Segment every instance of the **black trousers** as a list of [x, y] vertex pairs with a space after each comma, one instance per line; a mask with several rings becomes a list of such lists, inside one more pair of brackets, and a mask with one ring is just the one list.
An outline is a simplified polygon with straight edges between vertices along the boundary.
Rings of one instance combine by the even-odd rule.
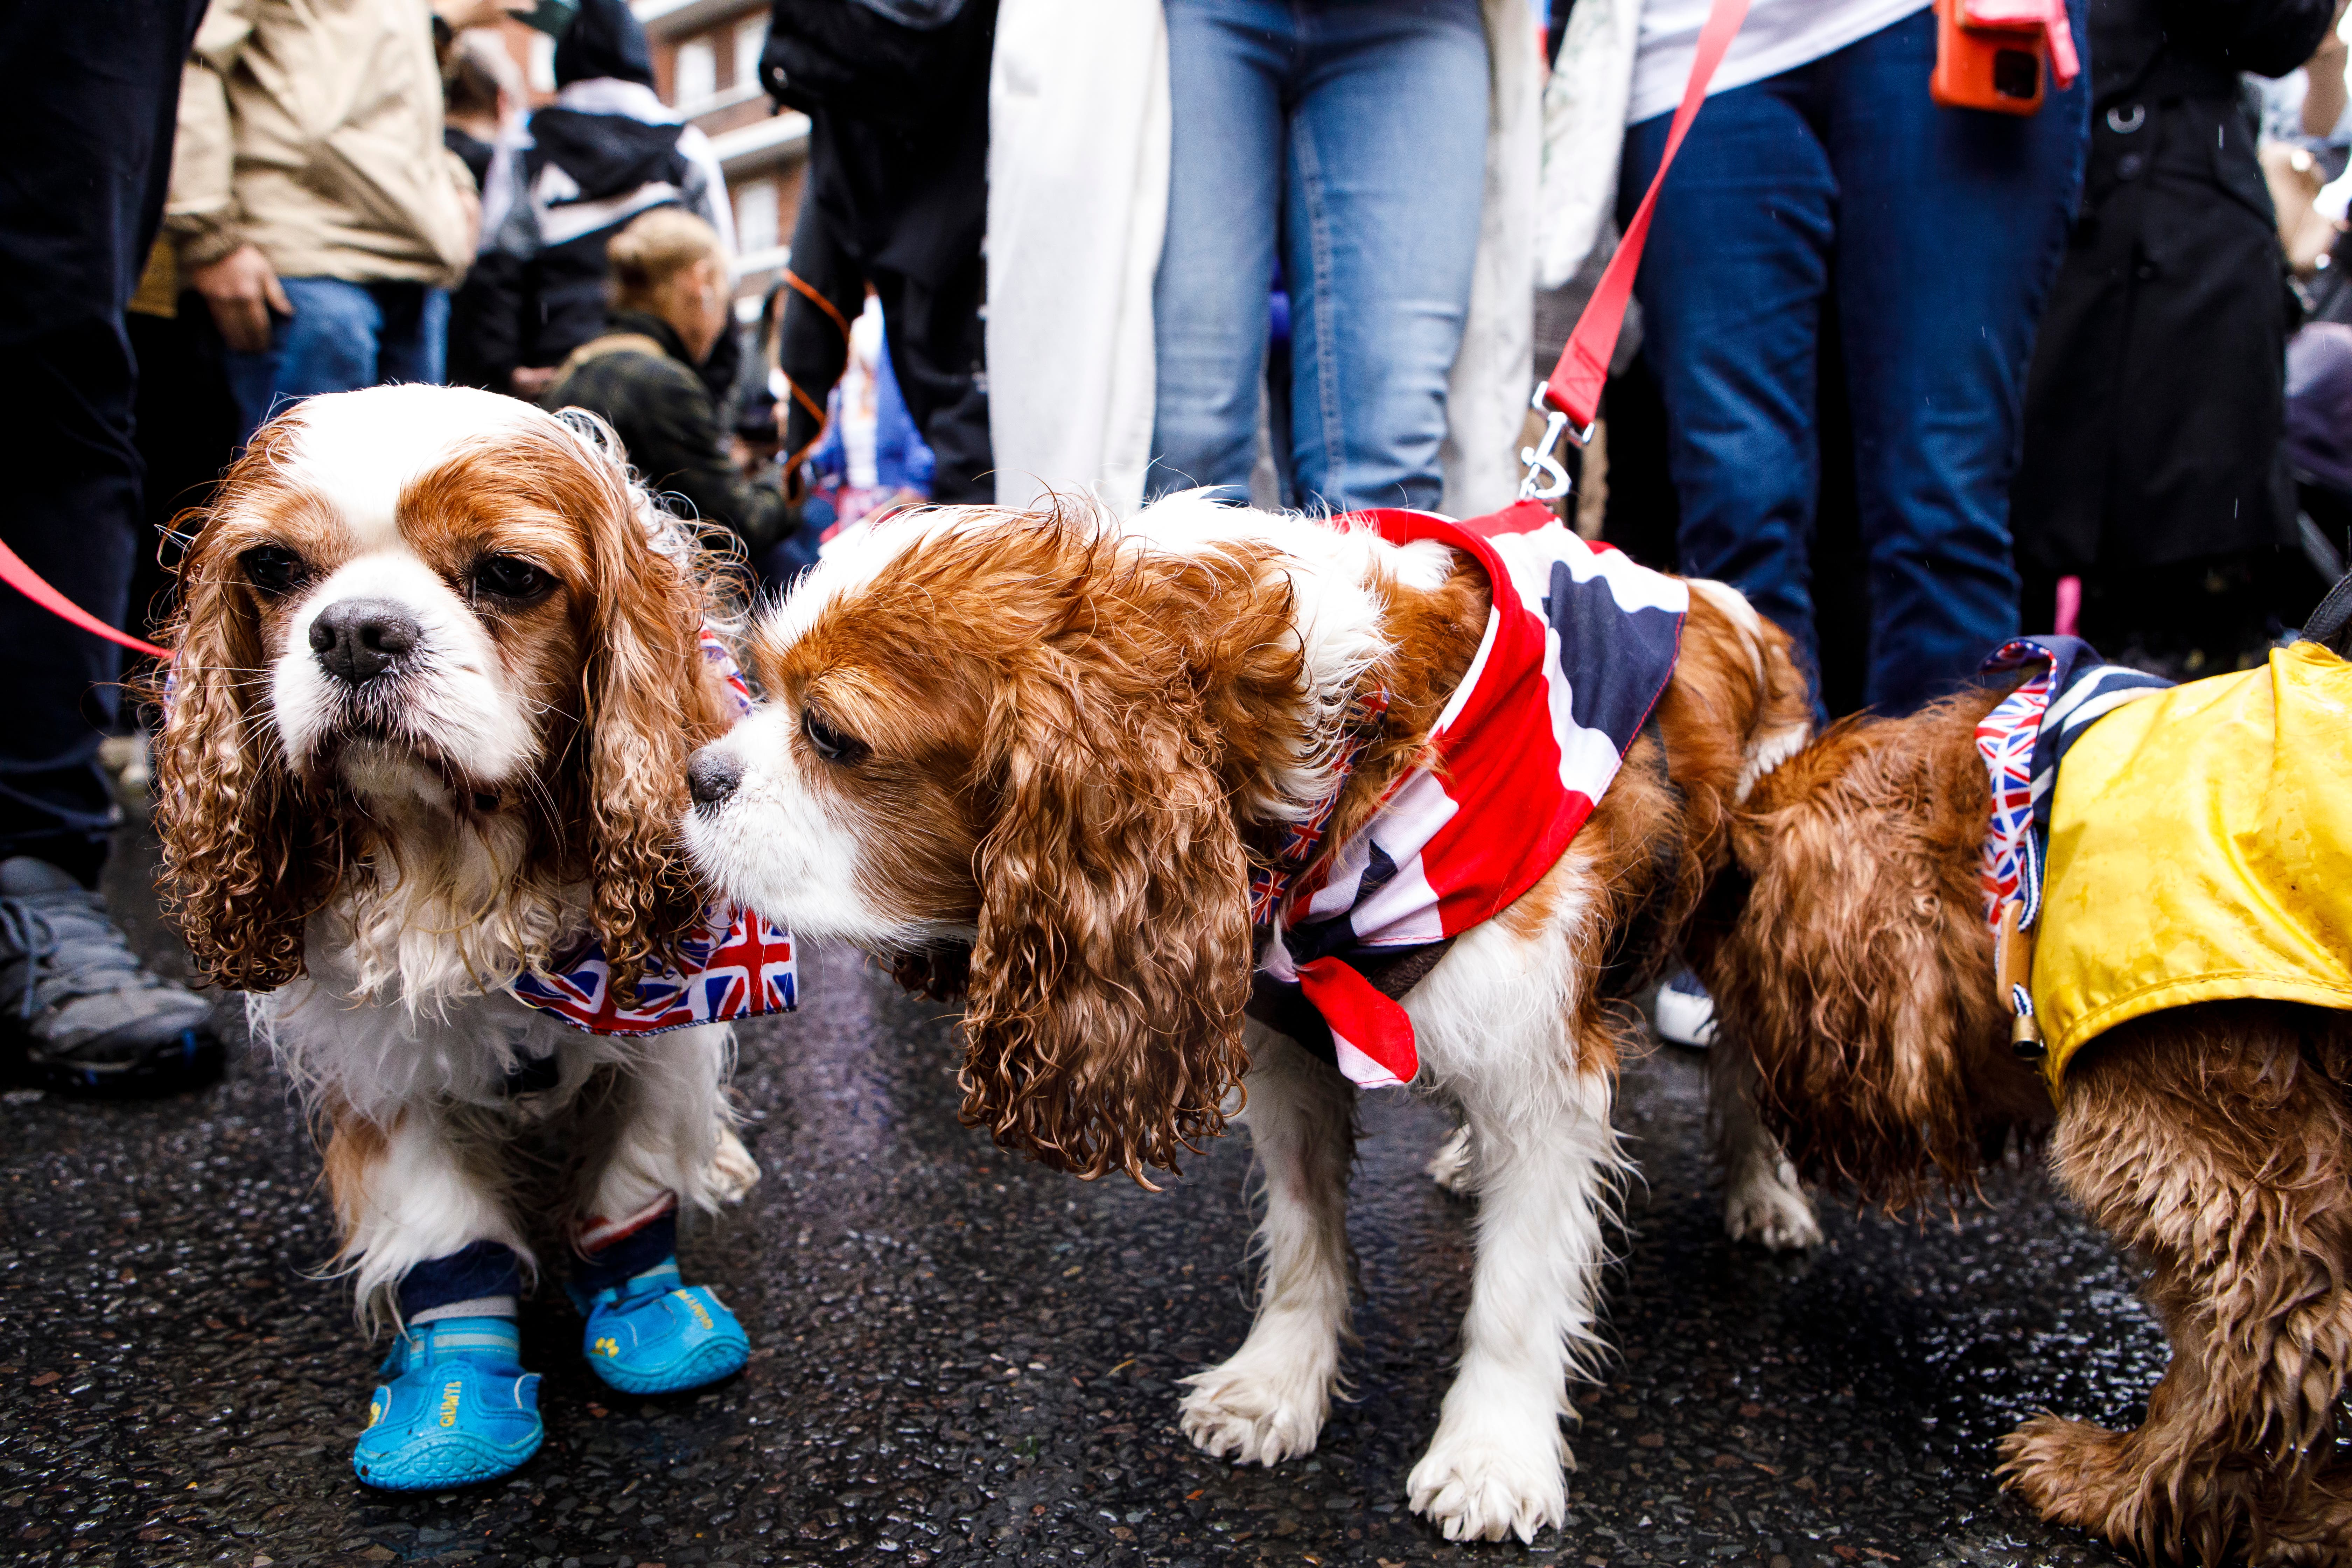
[[[827, 113], [814, 114], [809, 173], [793, 243], [793, 269], [854, 320], [869, 280], [881, 304], [892, 368], [910, 415], [937, 459], [931, 498], [941, 503], [991, 502], [994, 489], [985, 375], [983, 337], [986, 108], [983, 78], [969, 102], [917, 133]], [[786, 298], [782, 342], [786, 374], [812, 390], [837, 380], [842, 361], [833, 357], [840, 331], [796, 293]], [[803, 382], [793, 369], [795, 353], [816, 375], [829, 361], [833, 376]]]
[[[10, 497], [0, 511], [0, 538], [61, 592], [100, 618], [120, 626], [126, 613], [133, 562], [143, 542], [141, 460], [132, 437], [137, 371], [122, 314], [157, 231], [168, 175], [181, 68], [204, 7], [200, 0], [18, 0], [0, 8], [0, 58], [25, 63], [0, 100], [0, 471], [9, 474]], [[0, 857], [36, 854], [94, 882], [113, 813], [95, 752], [117, 711], [121, 651], [0, 587], [0, 676], [10, 694], [11, 722], [0, 728]]]

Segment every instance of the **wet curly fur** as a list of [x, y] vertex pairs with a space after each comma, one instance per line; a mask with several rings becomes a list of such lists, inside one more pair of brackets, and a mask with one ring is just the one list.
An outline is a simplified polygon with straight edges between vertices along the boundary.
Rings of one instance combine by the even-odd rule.
[[1762, 783], [1734, 830], [1737, 852], [1753, 887], [1703, 972], [1719, 1005], [1719, 1048], [1753, 1055], [1763, 1115], [1801, 1170], [1897, 1207], [1940, 1187], [1965, 1187], [2011, 1135], [2051, 1129], [2050, 1155], [2063, 1186], [2145, 1270], [2144, 1296], [2165, 1326], [2173, 1357], [2138, 1429], [2117, 1433], [2044, 1413], [2003, 1440], [2000, 1475], [2046, 1518], [2100, 1534], [2153, 1562], [2352, 1563], [2352, 1465], [2334, 1454], [2336, 1415], [2352, 1364], [2352, 1021], [2343, 1014], [2274, 1003], [2207, 1003], [2135, 1020], [2086, 1047], [2070, 1066], [2063, 1110], [2053, 1112], [2036, 1072], [2009, 1049], [1977, 875], [1989, 795], [1971, 732], [2000, 692], [1952, 698], [1909, 719], [1837, 725]]

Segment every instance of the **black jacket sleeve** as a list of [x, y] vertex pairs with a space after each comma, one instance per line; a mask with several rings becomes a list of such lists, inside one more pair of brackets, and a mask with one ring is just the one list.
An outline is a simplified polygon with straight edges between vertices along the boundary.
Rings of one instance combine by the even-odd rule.
[[467, 383], [503, 393], [511, 391], [510, 374], [520, 364], [523, 275], [527, 264], [520, 258], [492, 248], [479, 254], [452, 303], [450, 329], [453, 364], [462, 363]]
[[614, 355], [648, 367], [646, 384], [624, 437], [634, 464], [655, 489], [680, 495], [701, 518], [729, 527], [756, 553], [793, 533], [799, 526], [799, 515], [777, 489], [744, 480], [731, 460], [714, 400], [699, 377], [686, 367], [642, 355]]
[[2333, 16], [2332, 0], [2163, 0], [2163, 26], [2171, 42], [2228, 68], [2273, 78], [2282, 76], [2305, 63], [2323, 39]]

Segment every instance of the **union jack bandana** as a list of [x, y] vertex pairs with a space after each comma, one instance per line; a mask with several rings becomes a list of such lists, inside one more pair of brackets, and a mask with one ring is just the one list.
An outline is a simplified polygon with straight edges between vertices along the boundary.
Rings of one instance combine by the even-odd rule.
[[664, 963], [649, 969], [637, 983], [634, 1002], [623, 1006], [611, 994], [609, 961], [594, 938], [545, 973], [524, 972], [509, 986], [516, 998], [585, 1033], [639, 1036], [796, 1009], [796, 960], [792, 934], [749, 908], [722, 901], [710, 906], [702, 930], [678, 944], [685, 969]]
[[699, 630], [698, 646], [707, 664], [715, 667], [730, 694], [738, 720], [749, 714], [753, 708], [753, 700], [746, 679], [729, 648], [715, 628], [705, 621]]
[[1492, 584], [1493, 609], [1479, 649], [1430, 734], [1436, 763], [1402, 778], [1364, 827], [1297, 878], [1279, 896], [1255, 991], [1271, 991], [1276, 1005], [1297, 998], [1328, 1028], [1331, 1055], [1349, 1079], [1364, 1088], [1410, 1083], [1419, 1069], [1413, 1028], [1402, 1005], [1369, 982], [1356, 965], [1436, 948], [1501, 911], [1552, 868], [1591, 813], [1672, 677], [1688, 605], [1687, 585], [1567, 531], [1540, 502], [1527, 502], [1463, 523], [1412, 510], [1378, 510], [1334, 519], [1334, 525], [1370, 528], [1393, 544], [1435, 540], [1475, 559]]
[[1982, 674], [1994, 675], [2040, 665], [2041, 668], [1987, 714], [1975, 730], [1975, 744], [1988, 769], [1992, 810], [1980, 868], [1987, 922], [1999, 928], [2003, 904], [2020, 903], [2019, 930], [2032, 930], [2038, 920], [2054, 783], [2065, 752], [2093, 721], [2123, 704], [2171, 685], [2168, 680], [2126, 667], [2104, 664], [2090, 645], [2076, 637], [2052, 636], [2014, 639], [1995, 651], [1980, 667]]
[[1314, 858], [1344, 785], [1362, 751], [1377, 730], [1391, 700], [1391, 694], [1381, 687], [1351, 698], [1348, 722], [1332, 764], [1332, 788], [1307, 817], [1292, 825], [1273, 865], [1252, 871], [1250, 909], [1253, 928], [1271, 925], [1294, 878]]
[[[707, 910], [702, 929], [678, 945], [687, 969], [662, 963], [639, 978], [632, 1004], [623, 1007], [611, 994], [609, 960], [593, 937], [546, 973], [525, 972], [509, 988], [517, 999], [583, 1031], [602, 1035], [641, 1036], [796, 1009], [796, 958], [792, 934], [750, 908], [721, 901]], [[705, 623], [698, 638], [705, 661], [716, 668], [730, 695], [738, 719], [752, 710], [751, 691], [740, 668], [716, 629]]]

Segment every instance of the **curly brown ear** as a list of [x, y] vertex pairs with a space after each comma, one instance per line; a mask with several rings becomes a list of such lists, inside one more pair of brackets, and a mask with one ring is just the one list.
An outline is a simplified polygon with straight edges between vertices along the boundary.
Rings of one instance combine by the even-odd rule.
[[1211, 767], [1199, 706], [1173, 681], [1131, 661], [1045, 654], [1035, 669], [1005, 684], [990, 715], [985, 751], [1000, 810], [975, 858], [982, 900], [970, 969], [962, 1120], [1046, 1164], [1090, 1179], [1122, 1170], [1147, 1186], [1145, 1166], [1175, 1169], [1179, 1153], [1223, 1131], [1223, 1101], [1248, 1067], [1240, 1032], [1251, 958], [1244, 855], [1224, 790]]
[[728, 721], [699, 647], [705, 597], [692, 561], [655, 549], [639, 509], [644, 503], [615, 463], [591, 458], [595, 481], [583, 521], [592, 542], [593, 577], [583, 670], [582, 763], [593, 924], [612, 962], [615, 992], [628, 995], [651, 957], [672, 955], [677, 940], [692, 930], [709, 897], [685, 858], [675, 826], [686, 805], [685, 767], [693, 749], [723, 732]]
[[148, 693], [163, 706], [163, 721], [154, 744], [154, 825], [163, 843], [160, 888], [200, 971], [226, 988], [257, 992], [273, 991], [303, 973], [304, 923], [332, 893], [341, 874], [341, 847], [331, 803], [316, 798], [289, 770], [267, 709], [269, 658], [252, 592], [216, 545], [218, 530], [199, 531], [181, 568], [181, 613], [166, 637], [178, 650], [165, 685]]

